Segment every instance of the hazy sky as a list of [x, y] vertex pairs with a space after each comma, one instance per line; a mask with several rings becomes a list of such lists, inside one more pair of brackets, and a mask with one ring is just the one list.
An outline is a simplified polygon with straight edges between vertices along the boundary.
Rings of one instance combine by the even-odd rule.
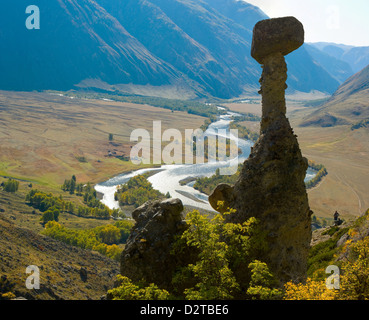
[[305, 42], [332, 42], [350, 45], [361, 46], [369, 46], [369, 0], [244, 0], [247, 2], [256, 5], [261, 9], [270, 17], [294, 16], [300, 20], [304, 25], [306, 37]]

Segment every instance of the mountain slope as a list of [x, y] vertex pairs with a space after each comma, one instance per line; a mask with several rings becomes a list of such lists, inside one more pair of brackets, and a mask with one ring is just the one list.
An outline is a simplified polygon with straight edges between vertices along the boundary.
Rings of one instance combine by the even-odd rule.
[[201, 85], [205, 87], [207, 91], [216, 96], [217, 92], [214, 89], [214, 83], [208, 83], [209, 79], [216, 83], [217, 74], [212, 72], [212, 69], [221, 68], [207, 49], [189, 36], [182, 30], [157, 6], [147, 1], [107, 1], [99, 0], [98, 2], [110, 12], [115, 14], [117, 18], [131, 34], [135, 36], [141, 43], [153, 53], [182, 72], [187, 74], [190, 78], [196, 81]]
[[1, 19], [2, 29], [8, 30], [3, 26], [15, 26], [11, 33], [5, 32], [1, 33], [0, 49], [3, 54], [0, 63], [2, 74], [0, 80], [1, 89], [69, 89], [83, 80], [91, 78], [100, 79], [109, 83], [128, 83], [160, 85], [167, 84], [181, 76], [175, 70], [154, 56], [122, 27], [119, 22], [94, 2], [90, 0], [40, 0], [39, 4], [41, 20], [41, 30], [27, 30], [24, 26], [25, 17], [24, 12], [25, 5], [23, 1], [12, 2], [9, 6], [9, 14]]
[[[250, 56], [253, 24], [268, 17], [257, 7], [235, 0], [82, 0], [39, 0], [37, 4], [41, 12], [41, 30], [29, 30], [25, 29], [25, 8], [30, 4], [25, 0], [4, 3], [0, 19], [0, 89], [11, 90], [43, 90], [48, 89], [67, 90], [85, 86], [130, 92], [139, 92], [135, 88], [150, 88], [151, 92], [180, 89], [187, 96], [229, 98], [240, 96], [244, 92], [256, 93], [261, 72], [260, 67]], [[288, 84], [290, 89], [308, 92], [315, 90], [331, 93], [340, 85], [328, 72], [314, 61], [303, 48], [287, 57], [289, 72]]]
[[268, 19], [268, 16], [262, 11], [259, 8], [244, 1], [226, 0], [202, 0], [219, 13], [232, 20], [238, 24], [251, 31], [253, 30], [255, 24], [259, 21], [263, 19]]
[[175, 0], [167, 1], [154, 0], [146, 1], [120, 1], [98, 0], [98, 2], [110, 12], [114, 14], [123, 25], [153, 53], [169, 63], [205, 88], [211, 95], [224, 98], [241, 95], [244, 86], [257, 83], [259, 75], [257, 65], [250, 56], [250, 42], [244, 39], [246, 35], [251, 40], [251, 32], [225, 18], [211, 8], [198, 1], [179, 1]]
[[302, 126], [308, 126], [312, 125], [323, 126], [332, 126], [342, 124], [355, 124], [364, 120], [369, 120], [369, 66], [363, 69], [363, 70], [349, 78], [346, 82], [341, 85], [328, 102], [308, 117], [302, 122]]

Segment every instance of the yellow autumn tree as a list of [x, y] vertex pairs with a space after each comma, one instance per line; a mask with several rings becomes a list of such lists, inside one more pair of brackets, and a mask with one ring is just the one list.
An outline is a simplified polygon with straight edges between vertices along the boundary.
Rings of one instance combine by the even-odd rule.
[[342, 264], [342, 269], [340, 299], [351, 300], [369, 300], [369, 237], [365, 237], [365, 238], [357, 242], [350, 244], [348, 248], [349, 254], [346, 261]]
[[337, 290], [328, 290], [325, 281], [315, 281], [310, 278], [308, 278], [305, 284], [302, 283], [296, 284], [292, 282], [288, 282], [285, 286], [285, 292], [284, 299], [287, 300], [335, 300], [337, 297]]

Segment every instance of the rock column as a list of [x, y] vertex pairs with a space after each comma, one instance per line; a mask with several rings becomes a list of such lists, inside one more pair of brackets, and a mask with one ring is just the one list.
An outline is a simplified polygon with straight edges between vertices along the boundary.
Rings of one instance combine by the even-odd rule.
[[279, 280], [281, 285], [291, 280], [296, 281], [302, 281], [306, 278], [308, 252], [310, 247], [311, 235], [311, 215], [304, 181], [309, 162], [302, 156], [297, 139], [286, 117], [286, 109], [285, 94], [287, 74], [287, 68], [284, 56], [300, 47], [304, 41], [304, 30], [302, 24], [293, 17], [263, 20], [256, 24], [254, 31], [252, 49], [252, 56], [263, 66], [263, 72], [260, 80], [262, 99], [262, 115], [260, 137], [253, 149], [248, 160], [246, 160], [238, 180], [234, 186], [221, 185], [217, 187], [209, 198], [210, 203], [216, 210], [218, 200], [224, 201], [227, 207], [237, 210], [229, 217], [229, 221], [242, 223], [252, 216], [259, 220], [261, 228], [266, 234], [267, 248], [257, 258], [266, 263]]

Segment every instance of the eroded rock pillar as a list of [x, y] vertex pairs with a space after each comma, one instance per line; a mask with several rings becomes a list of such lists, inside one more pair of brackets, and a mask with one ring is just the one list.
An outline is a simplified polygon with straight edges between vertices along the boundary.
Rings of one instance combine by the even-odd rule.
[[[244, 164], [238, 180], [234, 186], [219, 185], [209, 197], [210, 204], [216, 209], [218, 200], [225, 202], [226, 207], [232, 208], [237, 211], [228, 217], [230, 221], [242, 223], [251, 217], [258, 218], [262, 231], [265, 231], [267, 248], [256, 257], [262, 261], [267, 263], [282, 285], [290, 280], [303, 281], [306, 276], [308, 255], [311, 238], [311, 215], [304, 181], [309, 162], [302, 155], [297, 139], [286, 116], [286, 106], [285, 95], [287, 75], [287, 68], [284, 56], [299, 48], [304, 43], [304, 30], [302, 24], [296, 19], [292, 17], [262, 20], [256, 24], [254, 30], [252, 48], [252, 56], [263, 66], [263, 72], [260, 80], [262, 99], [262, 115], [260, 137], [253, 148], [249, 158]], [[237, 273], [242, 277], [242, 271]]]

